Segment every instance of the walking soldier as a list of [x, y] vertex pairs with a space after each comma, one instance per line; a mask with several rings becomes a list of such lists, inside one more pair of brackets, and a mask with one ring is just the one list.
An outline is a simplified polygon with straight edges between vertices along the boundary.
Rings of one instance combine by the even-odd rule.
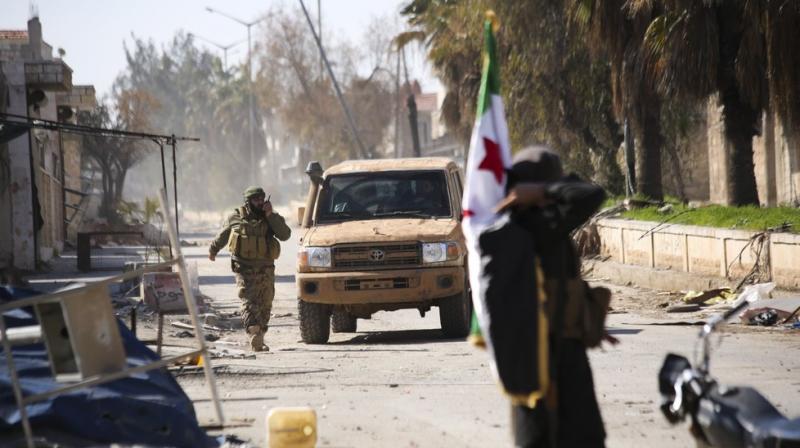
[[274, 296], [275, 267], [273, 262], [280, 256], [280, 244], [278, 240], [286, 241], [292, 233], [282, 216], [274, 211], [269, 200], [265, 200], [265, 191], [259, 187], [248, 187], [244, 193], [244, 204], [229, 215], [224, 226], [210, 245], [209, 260], [214, 261], [217, 253], [226, 245], [230, 252], [232, 269], [235, 274], [239, 297], [242, 301], [241, 310], [243, 325], [249, 337], [250, 345], [253, 351], [268, 351], [269, 349], [264, 343], [264, 334], [267, 330]]

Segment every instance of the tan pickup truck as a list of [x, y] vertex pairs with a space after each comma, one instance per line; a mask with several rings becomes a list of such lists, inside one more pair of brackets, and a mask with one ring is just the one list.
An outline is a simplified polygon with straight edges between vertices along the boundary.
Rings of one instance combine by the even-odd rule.
[[348, 161], [334, 166], [324, 172], [318, 163], [312, 161], [306, 172], [312, 180], [303, 219], [297, 270], [298, 309], [302, 340], [307, 343], [327, 343], [330, 332], [356, 332], [357, 319], [369, 319], [374, 312], [417, 308], [422, 316], [434, 306], [439, 307], [441, 328], [446, 337], [465, 337], [469, 330], [471, 311], [466, 270], [466, 250], [460, 224], [462, 184], [462, 174], [455, 162], [446, 158], [416, 158], [410, 159]]

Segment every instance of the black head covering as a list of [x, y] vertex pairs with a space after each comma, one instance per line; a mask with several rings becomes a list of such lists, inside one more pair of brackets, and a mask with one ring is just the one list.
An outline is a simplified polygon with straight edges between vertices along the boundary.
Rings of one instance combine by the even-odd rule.
[[514, 155], [512, 167], [510, 171], [510, 183], [525, 182], [553, 182], [563, 177], [563, 171], [560, 158], [557, 154], [545, 146], [537, 145], [527, 147]]

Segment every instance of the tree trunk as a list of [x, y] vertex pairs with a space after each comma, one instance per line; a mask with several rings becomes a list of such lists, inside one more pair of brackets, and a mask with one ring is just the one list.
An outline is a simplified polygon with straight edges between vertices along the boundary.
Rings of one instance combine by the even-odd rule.
[[105, 164], [101, 164], [103, 193], [100, 212], [101, 216], [105, 218], [110, 223], [114, 221], [113, 204], [113, 177], [111, 168]]
[[659, 101], [651, 97], [648, 102], [645, 95], [641, 99], [647, 101], [648, 107], [644, 107], [644, 116], [639, 130], [640, 138], [639, 143], [636, 147], [636, 188], [638, 193], [655, 200], [663, 200], [661, 153], [663, 142], [663, 138], [661, 133], [660, 112], [661, 105]]
[[[728, 188], [728, 204], [733, 205], [759, 204], [754, 168], [752, 140], [757, 133], [758, 120], [761, 114], [740, 95], [740, 89], [736, 75], [736, 64], [741, 42], [741, 16], [740, 5], [736, 2], [723, 2], [718, 11], [718, 17], [720, 40], [720, 59], [718, 76], [720, 100], [723, 106], [724, 134], [728, 145], [729, 161], [726, 181]], [[753, 86], [742, 86], [745, 90]]]
[[732, 86], [723, 91], [721, 97], [723, 108], [723, 117], [725, 128], [725, 137], [729, 147], [730, 162], [728, 166], [727, 180], [730, 205], [758, 205], [759, 203], [754, 167], [752, 142], [758, 125], [759, 114], [741, 98], [736, 87]]

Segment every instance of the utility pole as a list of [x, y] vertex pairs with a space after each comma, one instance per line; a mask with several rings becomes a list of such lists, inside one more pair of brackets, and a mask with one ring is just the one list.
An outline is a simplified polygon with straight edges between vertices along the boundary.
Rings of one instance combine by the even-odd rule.
[[395, 133], [394, 137], [395, 157], [399, 159], [401, 155], [400, 146], [400, 112], [401, 108], [400, 103], [400, 53], [399, 49], [396, 53], [396, 61], [395, 84]]
[[189, 33], [189, 36], [199, 39], [218, 48], [223, 51], [223, 71], [227, 72], [227, 59], [228, 51], [233, 47], [245, 41], [242, 39], [227, 45], [223, 45], [199, 35], [194, 33]]
[[320, 52], [322, 58], [332, 82], [338, 99], [346, 115], [354, 139], [357, 144], [363, 158], [370, 158], [370, 155], [361, 140], [349, 107], [342, 94], [339, 86], [323, 48], [320, 38], [316, 32], [311, 18], [305, 5], [303, 0], [299, 0], [300, 5], [307, 20], [310, 29]]
[[247, 31], [248, 52], [247, 59], [248, 93], [248, 115], [250, 162], [251, 170], [250, 176], [251, 178], [251, 183], [257, 183], [258, 173], [258, 169], [256, 159], [254, 143], [255, 139], [254, 134], [255, 119], [253, 98], [254, 96], [252, 74], [252, 55], [251, 32], [251, 27], [265, 19], [263, 17], [249, 22], [240, 19], [223, 12], [207, 6], [206, 10], [211, 13], [215, 13], [234, 21], [246, 27]]
[[414, 157], [421, 157], [421, 151], [419, 138], [417, 106], [413, 90], [409, 78], [404, 48], [401, 49], [402, 55], [402, 59], [406, 82], [409, 92], [406, 102], [408, 109], [408, 115], [412, 140], [414, 153]]
[[[320, 44], [321, 46], [323, 41], [322, 36], [322, 17], [321, 0], [317, 0], [318, 14], [318, 31]], [[319, 65], [319, 77], [321, 81], [324, 73], [323, 62], [322, 56], [320, 56]]]

